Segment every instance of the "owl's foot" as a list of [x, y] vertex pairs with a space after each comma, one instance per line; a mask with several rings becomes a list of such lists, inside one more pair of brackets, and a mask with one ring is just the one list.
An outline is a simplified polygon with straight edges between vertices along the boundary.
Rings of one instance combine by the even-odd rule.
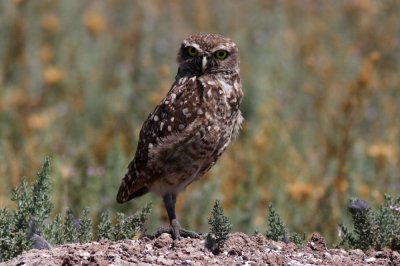
[[201, 239], [202, 237], [200, 234], [196, 233], [196, 232], [181, 228], [180, 228], [177, 233], [176, 231], [175, 234], [172, 228], [168, 228], [162, 227], [158, 229], [155, 235], [155, 237], [157, 237], [164, 233], [167, 233], [171, 235], [173, 239], [190, 238], [188, 237], [195, 239]]
[[199, 239], [201, 238], [200, 234], [196, 233], [196, 232], [181, 228], [177, 219], [173, 219], [171, 222], [171, 226], [170, 228], [166, 228], [162, 227], [158, 229], [156, 233], [156, 237], [160, 236], [161, 234], [166, 233], [171, 234], [173, 239], [179, 239], [182, 237], [186, 238], [190, 237], [191, 238]]

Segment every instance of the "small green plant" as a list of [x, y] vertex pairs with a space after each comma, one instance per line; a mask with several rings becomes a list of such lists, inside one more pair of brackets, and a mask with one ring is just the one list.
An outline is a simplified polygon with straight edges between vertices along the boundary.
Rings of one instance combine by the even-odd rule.
[[61, 229], [63, 228], [62, 217], [60, 213], [55, 216], [53, 220], [48, 223], [44, 231], [44, 235], [46, 235], [49, 242], [53, 243], [53, 244], [57, 245], [65, 243], [64, 238], [64, 230]]
[[[58, 244], [67, 243], [74, 243], [78, 242], [83, 243], [90, 242], [92, 239], [92, 222], [89, 216], [89, 212], [87, 208], [85, 208], [82, 213], [82, 217], [78, 220], [73, 214], [71, 210], [67, 210], [64, 222], [59, 228], [58, 230], [62, 232], [61, 243]], [[50, 234], [57, 233], [51, 230]]]
[[82, 217], [79, 222], [80, 226], [78, 229], [79, 235], [79, 237], [78, 238], [80, 243], [85, 243], [89, 242], [93, 239], [92, 230], [92, 222], [90, 218], [89, 217], [89, 212], [87, 208], [85, 208], [82, 213]]
[[97, 227], [97, 240], [106, 239], [115, 241], [123, 239], [127, 239], [131, 238], [138, 233], [143, 231], [144, 225], [151, 211], [151, 207], [152, 203], [150, 202], [144, 206], [141, 210], [130, 216], [126, 217], [124, 213], [116, 213], [116, 222], [115, 226], [112, 225], [111, 218], [109, 212], [107, 211], [101, 213], [99, 225]]
[[35, 223], [37, 232], [41, 232], [44, 228], [44, 222], [51, 212], [52, 206], [50, 200], [51, 190], [51, 186], [47, 176], [50, 166], [50, 160], [46, 157], [41, 169], [37, 174], [37, 178], [30, 187], [27, 182], [26, 177], [22, 177], [20, 186], [13, 189], [12, 194], [12, 201], [16, 202], [17, 210], [0, 209], [0, 261], [5, 261], [21, 253], [21, 252], [30, 248], [31, 244], [29, 240], [30, 223]]
[[[112, 231], [113, 232], [110, 239], [115, 241], [123, 239], [127, 239], [131, 238], [135, 235], [143, 230], [143, 226], [149, 215], [151, 210], [151, 202], [146, 204], [144, 208], [132, 215], [127, 217], [122, 213], [117, 213], [116, 220], [117, 220], [115, 226]], [[107, 223], [104, 225], [107, 226]]]
[[228, 235], [232, 228], [232, 225], [229, 220], [224, 214], [221, 206], [219, 200], [216, 200], [213, 207], [212, 211], [211, 216], [208, 221], [208, 223], [210, 226], [210, 233], [207, 235], [206, 242], [207, 247], [217, 253], [219, 252], [224, 244], [228, 238]]
[[285, 225], [282, 221], [279, 215], [276, 211], [272, 204], [273, 203], [269, 203], [268, 208], [268, 222], [269, 228], [265, 234], [266, 238], [276, 241], [282, 241], [287, 242], [288, 236], [288, 231]]
[[354, 229], [353, 231], [348, 230], [343, 224], [339, 224], [341, 241], [340, 241], [339, 246], [345, 246], [351, 248], [357, 248], [365, 250], [371, 248], [380, 249], [387, 247], [396, 250], [400, 250], [400, 196], [394, 200], [391, 196], [385, 195], [385, 202], [375, 210], [372, 210], [365, 201], [358, 199], [353, 199], [349, 201], [348, 208], [352, 218]]
[[276, 241], [282, 241], [286, 243], [291, 242], [295, 243], [298, 247], [304, 245], [305, 239], [305, 234], [303, 233], [304, 234], [295, 233], [289, 234], [289, 231], [287, 227], [283, 222], [281, 218], [274, 208], [272, 203], [269, 203], [268, 208], [268, 222], [269, 228], [266, 232], [265, 234], [266, 238]]
[[144, 230], [144, 225], [148, 218], [151, 212], [152, 202], [148, 202], [140, 211], [138, 211], [131, 216], [130, 221], [133, 232], [137, 233], [145, 231]]
[[[45, 159], [41, 169], [37, 174], [37, 178], [30, 186], [24, 176], [21, 180], [21, 185], [13, 189], [13, 195], [12, 200], [16, 202], [16, 210], [11, 210], [4, 208], [0, 208], [0, 261], [5, 261], [10, 259], [31, 248], [51, 248], [52, 245], [57, 245], [76, 242], [85, 243], [93, 240], [92, 222], [89, 216], [89, 211], [86, 207], [82, 213], [80, 219], [75, 218], [71, 210], [67, 210], [64, 220], [61, 214], [56, 214], [53, 220], [49, 218], [53, 205], [50, 201], [51, 189], [51, 184], [48, 177], [50, 165], [49, 159]], [[131, 216], [126, 217], [121, 213], [117, 213], [117, 221], [114, 227], [108, 212], [104, 212], [101, 216], [101, 220], [98, 227], [97, 238], [102, 239], [118, 240], [130, 238], [135, 234], [142, 231], [145, 222], [151, 210], [151, 202], [143, 208]]]
[[97, 228], [97, 236], [98, 240], [105, 239], [113, 239], [112, 226], [110, 215], [111, 214], [107, 211], [105, 211], [101, 213], [100, 220], [99, 224]]
[[63, 237], [63, 242], [66, 243], [71, 243], [78, 242], [78, 227], [75, 225], [74, 220], [75, 219], [70, 211], [68, 210], [65, 217], [64, 223], [62, 229], [64, 234]]

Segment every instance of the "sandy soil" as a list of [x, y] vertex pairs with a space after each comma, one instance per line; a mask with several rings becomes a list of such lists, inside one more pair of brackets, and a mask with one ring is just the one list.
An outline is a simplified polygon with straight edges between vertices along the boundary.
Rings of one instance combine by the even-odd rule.
[[378, 251], [372, 250], [365, 252], [358, 250], [327, 249], [323, 237], [316, 233], [304, 248], [298, 248], [292, 243], [287, 244], [268, 240], [263, 235], [249, 236], [242, 233], [232, 233], [224, 247], [217, 256], [206, 248], [204, 240], [187, 238], [174, 241], [169, 234], [163, 234], [157, 238], [151, 239], [146, 237], [136, 240], [128, 240], [115, 242], [109, 241], [92, 242], [85, 244], [71, 244], [54, 247], [50, 250], [30, 250], [11, 260], [0, 265], [16, 265], [125, 265], [289, 265], [293, 266], [310, 265], [400, 265], [400, 255], [397, 251], [386, 250]]

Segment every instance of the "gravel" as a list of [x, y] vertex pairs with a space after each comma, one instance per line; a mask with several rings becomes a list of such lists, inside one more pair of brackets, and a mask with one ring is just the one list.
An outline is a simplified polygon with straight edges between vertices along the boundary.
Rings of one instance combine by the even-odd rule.
[[136, 240], [127, 240], [115, 242], [109, 241], [94, 242], [83, 244], [70, 244], [54, 247], [49, 250], [30, 250], [11, 260], [0, 264], [6, 266], [39, 265], [289, 265], [294, 266], [317, 265], [400, 265], [400, 254], [395, 251], [385, 249], [380, 251], [372, 250], [365, 251], [357, 250], [328, 249], [322, 236], [317, 233], [313, 234], [310, 240], [305, 247], [299, 248], [292, 243], [287, 244], [268, 240], [262, 235], [249, 236], [242, 233], [232, 233], [219, 254], [214, 254], [205, 247], [205, 241], [201, 239], [194, 239], [186, 238], [174, 241], [169, 234], [163, 234], [157, 238], [153, 239], [146, 237]]

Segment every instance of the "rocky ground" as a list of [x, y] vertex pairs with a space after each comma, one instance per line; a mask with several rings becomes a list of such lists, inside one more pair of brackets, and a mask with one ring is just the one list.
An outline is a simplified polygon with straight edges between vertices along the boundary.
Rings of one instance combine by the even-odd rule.
[[71, 244], [55, 247], [50, 250], [30, 250], [11, 260], [1, 264], [5, 266], [40, 265], [290, 265], [294, 266], [307, 265], [400, 265], [400, 255], [397, 251], [386, 250], [378, 251], [372, 250], [364, 252], [360, 250], [327, 249], [323, 237], [315, 233], [305, 247], [299, 249], [292, 243], [287, 244], [268, 240], [263, 235], [249, 236], [242, 233], [233, 233], [229, 238], [221, 252], [217, 256], [206, 248], [204, 240], [187, 238], [174, 241], [169, 234], [163, 234], [157, 238], [151, 239], [146, 237], [136, 240], [128, 240], [115, 242], [107, 241], [93, 242], [85, 244]]

